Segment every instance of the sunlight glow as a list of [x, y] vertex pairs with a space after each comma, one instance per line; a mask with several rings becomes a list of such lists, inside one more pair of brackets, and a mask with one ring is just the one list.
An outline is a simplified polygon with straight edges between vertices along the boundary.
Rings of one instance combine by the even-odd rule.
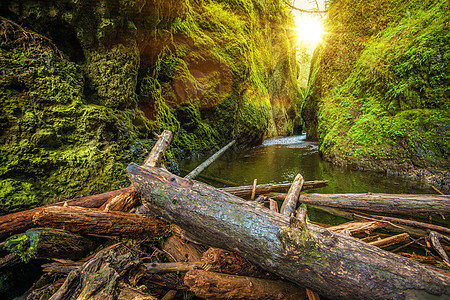
[[303, 17], [296, 20], [298, 35], [299, 42], [304, 42], [308, 44], [313, 47], [314, 47], [320, 42], [323, 31], [323, 27], [321, 18], [317, 18], [306, 16], [301, 16]]

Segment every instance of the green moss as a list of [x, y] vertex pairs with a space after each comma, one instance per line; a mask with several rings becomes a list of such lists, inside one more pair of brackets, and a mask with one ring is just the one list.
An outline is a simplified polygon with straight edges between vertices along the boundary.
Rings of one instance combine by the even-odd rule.
[[391, 169], [410, 167], [446, 170], [450, 168], [449, 153], [450, 120], [449, 107], [449, 50], [450, 32], [448, 27], [449, 17], [443, 12], [448, 9], [448, 1], [409, 1], [402, 3], [381, 0], [376, 2], [360, 1], [337, 1], [332, 4], [328, 20], [328, 31], [332, 32], [316, 54], [304, 112], [311, 135], [319, 138], [321, 150], [327, 158], [341, 164], [353, 165], [358, 168], [385, 171]]
[[298, 119], [298, 91], [296, 73], [296, 38], [290, 11], [279, 0], [167, 1], [148, 2], [121, 0], [115, 6], [108, 2], [93, 3], [86, 0], [51, 4], [46, 1], [25, 1], [22, 5], [8, 0], [0, 5], [4, 13], [19, 23], [38, 32], [34, 32], [2, 18], [0, 28], [0, 66], [5, 75], [0, 78], [0, 138], [1, 164], [0, 171], [2, 214], [53, 201], [106, 191], [126, 186], [125, 166], [130, 162], [142, 162], [154, 143], [153, 133], [168, 129], [174, 133], [173, 147], [166, 154], [166, 163], [185, 153], [218, 149], [233, 139], [238, 139], [237, 147], [244, 147], [258, 143], [268, 131], [268, 124], [278, 122], [271, 134], [290, 134]]

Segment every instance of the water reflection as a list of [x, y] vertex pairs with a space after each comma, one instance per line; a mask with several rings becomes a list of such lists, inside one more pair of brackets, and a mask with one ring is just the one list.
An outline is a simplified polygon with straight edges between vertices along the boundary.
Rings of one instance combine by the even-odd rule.
[[[317, 144], [305, 140], [305, 134], [300, 136], [277, 138], [265, 140], [262, 145], [251, 149], [243, 153], [228, 153], [220, 158], [201, 174], [208, 176], [216, 177], [230, 181], [240, 185], [251, 185], [254, 179], [258, 178], [258, 183], [282, 183], [291, 182], [299, 172], [307, 180], [329, 180], [329, 186], [311, 191], [319, 193], [363, 193], [367, 192], [382, 193], [434, 193], [429, 187], [420, 186], [417, 182], [412, 182], [400, 177], [373, 172], [364, 171], [357, 171], [335, 166], [322, 160], [319, 154]], [[191, 171], [208, 157], [180, 161], [180, 167], [187, 171]], [[225, 185], [211, 181], [209, 183], [217, 187], [222, 187]]]

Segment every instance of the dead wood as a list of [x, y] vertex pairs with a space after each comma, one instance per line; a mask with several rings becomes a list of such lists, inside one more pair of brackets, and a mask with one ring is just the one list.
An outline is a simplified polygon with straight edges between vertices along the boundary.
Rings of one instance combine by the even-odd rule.
[[79, 259], [85, 256], [99, 244], [90, 239], [73, 233], [58, 229], [48, 228], [33, 228], [28, 230], [23, 234], [10, 237], [6, 242], [6, 246], [11, 252], [19, 255], [23, 260], [27, 260], [31, 258], [36, 259], [62, 258]]
[[193, 292], [199, 297], [206, 299], [271, 299], [296, 300], [305, 299], [305, 289], [286, 281], [262, 279], [251, 277], [232, 275], [219, 273], [209, 272], [201, 270], [191, 270], [184, 276], [184, 282], [189, 288]]
[[188, 179], [192, 179], [196, 177], [211, 164], [221, 156], [222, 156], [224, 152], [230, 148], [236, 141], [237, 140], [233, 140], [225, 146], [218, 151], [204, 162], [184, 177], [184, 178]]
[[131, 237], [140, 237], [157, 238], [167, 235], [170, 227], [164, 222], [155, 217], [144, 217], [134, 214], [122, 212], [117, 212], [113, 211], [107, 212], [96, 209], [90, 209], [71, 206], [65, 207], [48, 207], [36, 214], [33, 218], [34, 222], [39, 225], [67, 230], [75, 233]]
[[133, 208], [139, 205], [140, 201], [140, 197], [133, 186], [130, 186], [127, 190], [122, 193], [107, 200], [99, 209], [107, 211], [117, 211], [128, 212]]
[[32, 219], [34, 215], [42, 210], [42, 209], [53, 206], [61, 206], [65, 205], [78, 206], [88, 208], [97, 208], [103, 205], [108, 199], [116, 197], [118, 195], [129, 192], [132, 187], [128, 187], [126, 188], [101, 194], [83, 197], [71, 200], [61, 202], [20, 212], [0, 216], [0, 240], [17, 233], [22, 233], [34, 226]]
[[342, 233], [345, 231], [347, 231], [352, 235], [363, 232], [371, 232], [377, 229], [379, 229], [383, 228], [387, 226], [387, 224], [383, 222], [366, 220], [359, 220], [357, 221], [353, 221], [345, 223], [340, 225], [328, 227], [328, 230], [334, 231], [335, 232]]
[[[292, 184], [290, 182], [285, 184], [261, 184], [256, 186], [256, 194], [263, 194], [267, 196], [272, 196], [272, 193], [283, 192], [287, 192], [290, 188]], [[252, 192], [253, 186], [238, 186], [236, 187], [231, 187], [221, 188], [221, 190], [225, 191], [234, 195], [242, 198], [246, 198], [250, 197]], [[328, 181], [305, 181], [302, 186], [302, 190], [305, 190], [327, 186]], [[287, 196], [283, 193], [283, 197]]]
[[298, 174], [295, 178], [280, 209], [280, 213], [289, 216], [295, 212], [298, 201], [300, 194], [304, 181], [302, 174]]
[[442, 195], [403, 194], [391, 194], [368, 193], [364, 194], [303, 194], [300, 199], [300, 203], [326, 206], [335, 208], [354, 209], [374, 212], [387, 213], [414, 214], [417, 215], [436, 215], [444, 217], [450, 217], [450, 196]]
[[151, 273], [169, 273], [186, 272], [193, 269], [202, 268], [204, 265], [204, 263], [199, 261], [197, 262], [187, 262], [165, 263], [148, 263], [144, 264], [146, 267], [148, 272]]
[[145, 200], [160, 216], [184, 229], [189, 238], [204, 244], [232, 251], [269, 271], [330, 298], [350, 299], [361, 298], [391, 298], [402, 293], [406, 297], [433, 295], [441, 295], [450, 296], [450, 282], [447, 277], [430, 270], [418, 263], [359, 241], [310, 224], [304, 227], [300, 221], [296, 221], [251, 202], [246, 201], [200, 182], [183, 179], [163, 170], [154, 168], [141, 168], [131, 163], [127, 169], [129, 177]]
[[203, 246], [196, 244], [190, 242], [182, 239], [176, 236], [171, 236], [165, 240], [162, 246], [162, 250], [167, 254], [167, 258], [172, 262], [197, 262], [201, 261], [203, 253], [205, 250]]
[[155, 167], [159, 165], [167, 149], [171, 142], [173, 137], [173, 133], [171, 131], [165, 130], [160, 134], [162, 135], [157, 135], [158, 139], [154, 146], [153, 147], [149, 155], [144, 162], [143, 166]]
[[205, 264], [205, 268], [207, 271], [224, 273], [227, 274], [245, 276], [250, 276], [259, 278], [274, 279], [278, 277], [270, 273], [259, 267], [254, 265], [247, 260], [232, 252], [221, 249], [215, 248], [209, 248], [203, 255], [202, 260]]
[[410, 241], [410, 237], [408, 233], [404, 233], [386, 238], [376, 241], [370, 242], [371, 245], [382, 248], [390, 246], [395, 244], [402, 243]]

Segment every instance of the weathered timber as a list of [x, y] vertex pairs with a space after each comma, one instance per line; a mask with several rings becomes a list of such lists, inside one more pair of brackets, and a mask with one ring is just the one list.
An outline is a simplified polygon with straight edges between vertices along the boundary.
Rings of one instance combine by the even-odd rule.
[[[272, 195], [268, 193], [276, 192], [278, 193], [287, 192], [290, 188], [292, 183], [286, 183], [284, 184], [261, 184], [256, 186], [256, 194], [268, 194], [268, 197]], [[253, 186], [239, 186], [235, 187], [231, 187], [221, 188], [222, 190], [239, 197], [244, 198], [251, 196]], [[328, 181], [305, 181], [303, 184], [302, 190], [306, 190], [311, 189], [327, 186]], [[285, 194], [282, 195], [285, 197]]]
[[140, 198], [134, 187], [130, 186], [124, 193], [120, 194], [109, 199], [99, 208], [100, 210], [111, 211], [120, 211], [127, 212], [138, 205], [140, 202]]
[[280, 211], [280, 213], [289, 216], [295, 212], [298, 201], [302, 188], [304, 181], [304, 177], [300, 174], [298, 174], [295, 178], [288, 192], [286, 197], [283, 202]]
[[252, 186], [251, 201], [254, 201], [255, 197], [256, 190], [257, 180], [258, 179], [254, 179], [253, 186]]
[[153, 210], [168, 221], [176, 224], [184, 229], [191, 239], [215, 247], [226, 249], [244, 257], [253, 263], [300, 285], [311, 289], [329, 298], [350, 299], [384, 299], [416, 297], [435, 295], [450, 296], [450, 278], [430, 270], [418, 263], [391, 253], [357, 240], [311, 224], [306, 227], [298, 226], [300, 222], [290, 222], [289, 218], [252, 202], [247, 202], [230, 194], [199, 182], [178, 177], [164, 170], [153, 168], [143, 168], [131, 163], [126, 170], [130, 179]]
[[375, 219], [389, 222], [413, 227], [428, 230], [432, 230], [442, 232], [448, 234], [450, 234], [450, 228], [448, 228], [437, 225], [421, 222], [411, 220], [407, 220], [399, 218], [382, 216], [375, 215], [371, 215], [368, 217]]
[[349, 219], [350, 220], [377, 220], [386, 224], [385, 230], [396, 233], [401, 233], [406, 232], [412, 236], [418, 238], [422, 237], [428, 234], [425, 230], [405, 225], [404, 224], [400, 225], [387, 221], [372, 218], [369, 216], [365, 216], [361, 214], [354, 212], [350, 212], [340, 209], [322, 206], [312, 205], [307, 206], [321, 211], [334, 215]]
[[148, 273], [164, 273], [185, 272], [194, 269], [202, 268], [204, 264], [203, 262], [178, 262], [176, 263], [148, 263], [144, 264], [147, 269]]
[[445, 217], [450, 217], [450, 196], [446, 195], [432, 195], [410, 194], [391, 194], [368, 193], [364, 194], [303, 194], [299, 200], [301, 203], [326, 206], [336, 208], [353, 209], [383, 213], [395, 213], [421, 215], [437, 215]]
[[167, 224], [155, 217], [144, 217], [129, 213], [112, 211], [107, 212], [96, 209], [90, 209], [72, 206], [62, 207], [53, 206], [55, 207], [48, 207], [39, 212], [33, 217], [33, 221], [38, 225], [67, 230], [75, 233], [132, 237], [139, 237], [158, 238], [167, 234], [169, 228]]
[[165, 153], [172, 140], [173, 136], [172, 132], [167, 130], [165, 130], [161, 133], [162, 134], [157, 136], [158, 138], [149, 155], [144, 162], [144, 166], [155, 167], [159, 165], [161, 160]]
[[32, 219], [35, 214], [48, 207], [55, 206], [71, 205], [89, 208], [99, 208], [109, 199], [128, 192], [134, 187], [128, 187], [126, 188], [101, 194], [83, 197], [61, 202], [45, 206], [23, 211], [2, 216], [0, 216], [0, 240], [17, 233], [22, 233], [34, 226]]
[[269, 201], [269, 208], [274, 211], [277, 212], [279, 212], [278, 206], [278, 202], [275, 200], [270, 198]]
[[81, 259], [97, 246], [97, 243], [90, 239], [73, 233], [58, 229], [50, 228], [32, 228], [22, 234], [8, 238], [6, 242], [6, 246], [11, 252], [16, 253], [25, 260], [32, 258], [40, 259], [59, 258]]
[[429, 235], [431, 241], [434, 249], [435, 249], [446, 263], [449, 267], [450, 265], [449, 257], [443, 248], [439, 240], [440, 234], [437, 233], [432, 231]]
[[305, 299], [305, 289], [286, 281], [278, 280], [261, 279], [250, 277], [225, 274], [219, 273], [209, 272], [202, 270], [192, 270], [187, 273], [184, 278], [184, 282], [196, 296], [206, 299], [273, 299], [294, 300]]
[[234, 275], [247, 276], [255, 277], [260, 278], [273, 279], [278, 278], [274, 275], [269, 273], [263, 269], [258, 266], [256, 266], [244, 258], [232, 252], [221, 249], [215, 248], [210, 248], [204, 254], [203, 252], [202, 262], [205, 263], [205, 270], [213, 272], [217, 272]]
[[182, 239], [176, 236], [171, 236], [165, 240], [162, 246], [162, 250], [167, 254], [167, 258], [172, 262], [196, 262], [201, 261], [203, 252], [205, 251], [203, 247], [199, 245], [190, 242]]
[[[135, 290], [129, 285], [135, 285], [145, 274], [146, 268], [142, 266], [142, 262], [126, 248], [119, 245], [110, 249], [106, 249], [99, 252], [91, 259], [82, 265], [81, 267], [70, 272], [62, 286], [50, 299], [54, 300], [59, 299], [121, 299], [117, 297], [124, 290]], [[134, 299], [134, 297], [124, 298], [126, 299]]]
[[328, 226], [328, 230], [341, 233], [346, 230], [352, 235], [362, 232], [371, 232], [377, 229], [380, 229], [386, 227], [387, 225], [386, 223], [378, 221], [362, 220], [360, 221], [353, 221], [345, 223], [340, 225], [329, 227]]
[[216, 160], [227, 150], [237, 141], [233, 140], [225, 146], [218, 151], [204, 162], [184, 177], [184, 178], [188, 179], [192, 179], [196, 177], [211, 164]]
[[402, 243], [410, 241], [410, 237], [408, 233], [404, 233], [389, 237], [379, 240], [371, 242], [368, 244], [382, 248], [390, 246], [395, 244]]

